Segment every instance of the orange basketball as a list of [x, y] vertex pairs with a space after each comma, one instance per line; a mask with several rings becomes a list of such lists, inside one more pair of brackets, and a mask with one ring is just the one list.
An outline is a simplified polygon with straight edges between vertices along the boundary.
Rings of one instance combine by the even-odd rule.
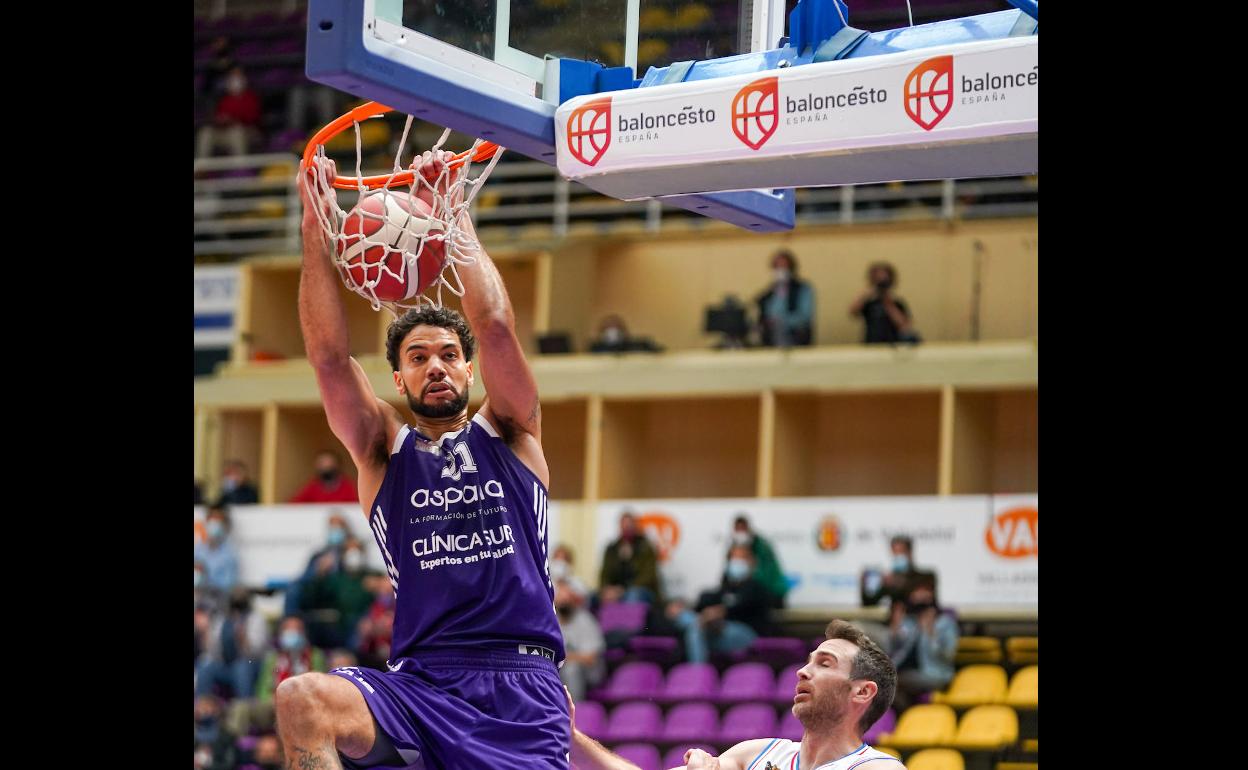
[[441, 224], [430, 218], [431, 207], [422, 200], [404, 192], [382, 190], [365, 196], [347, 215], [343, 227], [343, 238], [338, 239], [338, 253], [352, 288], [371, 289], [379, 300], [398, 301], [410, 299], [431, 286], [440, 274], [445, 261], [445, 251]]

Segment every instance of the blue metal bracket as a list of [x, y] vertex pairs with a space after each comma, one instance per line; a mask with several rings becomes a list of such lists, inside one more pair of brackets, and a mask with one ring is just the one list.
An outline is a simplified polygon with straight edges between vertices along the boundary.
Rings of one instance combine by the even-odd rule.
[[800, 0], [789, 16], [789, 43], [801, 56], [812, 52], [848, 25], [849, 10], [847, 5], [840, 0]]

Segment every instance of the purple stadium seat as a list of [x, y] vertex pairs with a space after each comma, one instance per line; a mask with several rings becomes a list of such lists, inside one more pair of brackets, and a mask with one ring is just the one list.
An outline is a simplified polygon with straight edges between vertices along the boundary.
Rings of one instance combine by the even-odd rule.
[[771, 667], [763, 663], [749, 662], [734, 665], [726, 670], [721, 680], [721, 686], [718, 699], [722, 703], [731, 703], [754, 700], [771, 699], [776, 689], [775, 679]]
[[870, 745], [875, 745], [880, 735], [887, 732], [892, 732], [896, 726], [897, 720], [897, 716], [893, 709], [889, 708], [867, 731], [864, 736], [864, 742]]
[[663, 729], [658, 741], [662, 743], [692, 743], [719, 734], [719, 718], [717, 708], [709, 702], [686, 702], [673, 707], [665, 721]]
[[684, 766], [684, 754], [690, 749], [696, 748], [701, 749], [714, 756], [718, 756], [719, 752], [717, 748], [708, 744], [701, 743], [697, 744], [676, 746], [667, 751], [664, 755], [662, 765], [663, 768], [669, 768]]
[[778, 667], [806, 661], [808, 650], [799, 639], [788, 637], [759, 637], [751, 644], [748, 655], [750, 659], [767, 663], [774, 667]]
[[603, 634], [615, 631], [638, 632], [644, 627], [648, 605], [642, 602], [618, 602], [604, 605], [599, 610], [598, 619]]
[[615, 743], [652, 739], [660, 733], [662, 725], [662, 716], [659, 706], [651, 702], [635, 701], [621, 704], [610, 713], [606, 729], [605, 741]]
[[643, 770], [664, 770], [660, 765], [660, 755], [658, 750], [654, 745], [638, 743], [631, 743], [614, 747], [615, 753], [636, 765]]
[[638, 635], [630, 638], [629, 647], [633, 654], [639, 659], [663, 664], [672, 663], [680, 657], [680, 644], [674, 637], [648, 636]]
[[777, 726], [775, 707], [768, 703], [745, 703], [734, 706], [727, 711], [722, 721], [719, 736], [719, 743], [729, 745], [763, 736], [770, 736], [775, 734]]
[[714, 699], [719, 691], [719, 674], [710, 663], [695, 663], [689, 662], [676, 665], [668, 673], [658, 700], [665, 703], [693, 700]]
[[606, 710], [602, 704], [594, 701], [583, 701], [576, 704], [575, 724], [580, 731], [593, 738], [599, 739], [606, 733]]
[[[789, 711], [781, 720], [776, 736], [782, 738], [800, 742], [804, 732], [804, 728], [798, 719]], [[579, 706], [578, 708], [578, 728], [579, 726]]]
[[614, 672], [608, 685], [602, 694], [602, 699], [611, 702], [629, 700], [654, 699], [661, 690], [663, 676], [659, 664], [641, 661], [625, 663]]
[[778, 704], [792, 705], [798, 680], [796, 672], [801, 668], [801, 664], [794, 664], [783, 669], [777, 677], [773, 700]]

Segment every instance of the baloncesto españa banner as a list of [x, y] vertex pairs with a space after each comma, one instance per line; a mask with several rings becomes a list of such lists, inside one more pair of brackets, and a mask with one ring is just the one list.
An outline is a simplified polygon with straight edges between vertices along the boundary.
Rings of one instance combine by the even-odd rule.
[[559, 107], [555, 116], [557, 163], [560, 173], [571, 180], [610, 176], [612, 172], [750, 161], [761, 157], [814, 156], [851, 149], [982, 139], [1038, 131], [1038, 37], [973, 42], [863, 58], [811, 64], [686, 83], [662, 85], [573, 98]]

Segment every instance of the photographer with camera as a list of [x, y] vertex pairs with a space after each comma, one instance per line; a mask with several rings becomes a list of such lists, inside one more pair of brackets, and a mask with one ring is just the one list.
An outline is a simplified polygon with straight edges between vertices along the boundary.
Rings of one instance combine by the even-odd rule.
[[897, 282], [897, 271], [890, 263], [878, 262], [871, 265], [867, 273], [867, 280], [871, 287], [854, 302], [849, 311], [851, 317], [862, 317], [864, 324], [864, 344], [905, 342], [916, 343], [921, 341], [919, 335], [914, 331], [910, 312], [904, 301], [894, 295], [893, 291]]
[[954, 659], [957, 651], [960, 631], [954, 617], [940, 611], [932, 587], [923, 582], [912, 589], [904, 602], [894, 602], [890, 608], [889, 654], [897, 669], [897, 688], [893, 705], [900, 714], [922, 695], [947, 688], [955, 673]]

